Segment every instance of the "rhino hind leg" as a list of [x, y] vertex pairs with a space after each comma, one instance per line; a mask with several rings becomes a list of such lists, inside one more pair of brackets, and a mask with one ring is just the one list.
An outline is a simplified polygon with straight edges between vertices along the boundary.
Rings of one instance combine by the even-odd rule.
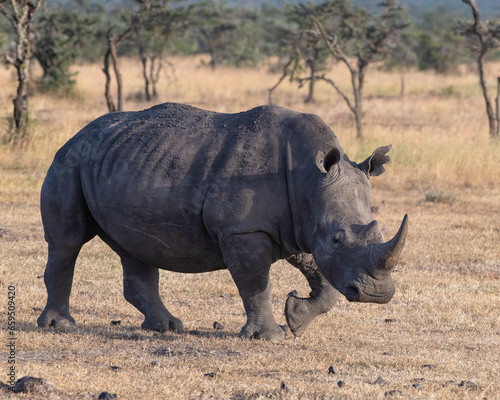
[[312, 290], [309, 298], [301, 298], [295, 290], [288, 295], [285, 306], [285, 315], [289, 328], [295, 336], [301, 336], [305, 331], [307, 327], [315, 317], [327, 312], [332, 308], [338, 297], [339, 292], [330, 285], [317, 268], [317, 267], [311, 254], [301, 254], [290, 257], [287, 261], [300, 270], [307, 280]]
[[150, 266], [144, 263], [127, 253], [120, 254], [123, 267], [124, 285], [124, 298], [145, 315], [145, 319], [140, 328], [161, 331], [166, 331], [168, 330], [182, 332], [184, 328], [182, 321], [172, 315], [163, 304], [159, 294], [159, 272], [158, 268]]
[[41, 192], [41, 212], [44, 229], [45, 239], [48, 243], [48, 258], [44, 276], [44, 281], [47, 291], [47, 302], [45, 308], [37, 320], [37, 324], [41, 327], [65, 327], [76, 324], [70, 313], [69, 301], [72, 287], [75, 263], [82, 246], [96, 235], [97, 225], [89, 212], [81, 191], [79, 172], [74, 169], [64, 169], [60, 170], [55, 167], [50, 167]]
[[269, 272], [272, 260], [272, 243], [267, 234], [260, 233], [234, 235], [226, 240], [222, 247], [225, 262], [233, 278], [243, 302], [247, 317], [247, 321], [239, 333], [239, 337], [269, 340], [283, 340], [286, 332], [276, 323], [273, 316], [271, 298], [271, 284], [269, 276]]
[[74, 318], [70, 315], [69, 308], [69, 302], [76, 259], [78, 255], [78, 251], [74, 252], [57, 249], [53, 246], [49, 244], [49, 255], [44, 277], [44, 281], [47, 289], [48, 295], [46, 306], [37, 320], [38, 327], [59, 327], [64, 328], [76, 324]]

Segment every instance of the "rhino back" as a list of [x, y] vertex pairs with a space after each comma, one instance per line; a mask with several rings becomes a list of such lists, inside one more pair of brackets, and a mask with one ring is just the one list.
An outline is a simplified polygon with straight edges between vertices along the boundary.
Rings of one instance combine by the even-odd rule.
[[[287, 136], [295, 134], [286, 121], [296, 119], [300, 114], [278, 107], [260, 107], [238, 114], [218, 114], [183, 105], [166, 103], [144, 111], [108, 114], [89, 124], [62, 148], [56, 157], [62, 163], [72, 160], [78, 164], [83, 194], [89, 209], [97, 223], [106, 235], [126, 251], [140, 259], [158, 267], [186, 272], [197, 272], [225, 267], [219, 245], [220, 241], [233, 234], [267, 232], [276, 244], [276, 258], [284, 257], [299, 250], [295, 241], [287, 180], [287, 146], [291, 142]], [[306, 141], [300, 139], [301, 146], [308, 147]]]
[[[123, 249], [148, 263], [174, 270], [210, 270], [224, 266], [217, 241], [229, 230], [255, 230], [259, 222], [248, 223], [249, 209], [255, 209], [259, 199], [267, 201], [266, 187], [273, 186], [277, 189], [279, 162], [278, 157], [280, 141], [279, 134], [271, 136], [259, 128], [259, 119], [265, 112], [264, 108], [234, 115], [217, 114], [181, 105], [167, 104], [139, 112], [109, 114], [92, 122], [67, 143], [57, 154], [52, 168], [79, 168], [83, 196], [92, 215], [104, 233]], [[274, 223], [269, 219], [263, 223], [270, 226]]]

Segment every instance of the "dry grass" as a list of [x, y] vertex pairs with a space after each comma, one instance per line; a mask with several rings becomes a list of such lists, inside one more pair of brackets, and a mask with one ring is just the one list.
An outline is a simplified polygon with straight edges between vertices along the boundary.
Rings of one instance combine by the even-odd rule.
[[[320, 115], [333, 126], [350, 157], [360, 162], [377, 146], [393, 143], [392, 162], [384, 175], [373, 180], [375, 215], [390, 236], [395, 232], [404, 213], [410, 214], [410, 231], [404, 258], [394, 275], [398, 293], [388, 305], [352, 304], [341, 298], [330, 314], [318, 318], [302, 338], [289, 337], [281, 343], [241, 340], [235, 336], [245, 320], [240, 298], [227, 270], [204, 275], [161, 274], [161, 295], [172, 312], [183, 320], [192, 334], [155, 333], [140, 331], [141, 315], [123, 299], [119, 259], [97, 239], [85, 246], [77, 263], [72, 298], [72, 312], [79, 325], [68, 333], [36, 328], [36, 320], [46, 296], [42, 278], [47, 253], [38, 208], [38, 190], [56, 149], [85, 124], [104, 112], [103, 77], [98, 65], [78, 67], [78, 97], [71, 100], [38, 95], [31, 100], [34, 122], [30, 141], [20, 147], [0, 146], [0, 280], [4, 298], [0, 302], [6, 309], [7, 285], [16, 285], [18, 325], [17, 376], [32, 375], [53, 381], [62, 398], [95, 398], [102, 390], [118, 394], [118, 398], [244, 399], [273, 398], [300, 399], [383, 399], [390, 390], [401, 391], [403, 398], [500, 399], [500, 144], [488, 140], [483, 101], [474, 75], [466, 72], [459, 76], [446, 77], [414, 72], [406, 74], [407, 97], [397, 98], [399, 78], [373, 69], [368, 75], [366, 109], [366, 141], [356, 142], [352, 119], [341, 100], [327, 86], [318, 86], [316, 105], [304, 105], [296, 88], [285, 83], [276, 93], [276, 103]], [[176, 80], [162, 80], [160, 100], [184, 102], [212, 110], [235, 112], [267, 102], [267, 90], [279, 77], [262, 71], [222, 69], [214, 73], [190, 59], [176, 59]], [[284, 262], [272, 267], [275, 315], [279, 323], [285, 323], [283, 310], [286, 294], [293, 289], [308, 293], [305, 280]], [[141, 87], [139, 65], [134, 62], [123, 63], [128, 109], [140, 109], [149, 106], [132, 100]], [[6, 129], [14, 87], [11, 71], [0, 70], [0, 131]], [[0, 362], [2, 376], [7, 372], [7, 353], [2, 348]], [[223, 323], [226, 329], [216, 332], [212, 327], [214, 320]], [[490, 76], [499, 75], [500, 64], [492, 64]], [[474, 382], [475, 387], [459, 386], [462, 381]], [[380, 376], [387, 382], [383, 385], [372, 384]], [[1, 321], [2, 337], [6, 338], [5, 321]], [[292, 391], [280, 390], [282, 380]], [[338, 72], [339, 79], [349, 82], [343, 72]], [[122, 320], [122, 325], [111, 325], [110, 320]], [[327, 374], [332, 364], [337, 374]], [[214, 378], [204, 375], [216, 371]]]

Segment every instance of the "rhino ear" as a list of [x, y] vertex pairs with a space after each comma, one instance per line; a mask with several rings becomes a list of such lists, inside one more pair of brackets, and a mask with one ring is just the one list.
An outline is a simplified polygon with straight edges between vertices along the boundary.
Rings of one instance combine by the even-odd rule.
[[326, 174], [333, 165], [337, 164], [340, 160], [340, 153], [338, 149], [332, 148], [326, 155], [320, 151], [317, 153], [316, 160], [316, 164], [320, 171]]
[[386, 154], [388, 153], [393, 146], [389, 145], [387, 146], [379, 147], [374, 151], [372, 155], [359, 165], [359, 168], [369, 176], [378, 176], [382, 174], [385, 170], [384, 164], [390, 162], [390, 156]]

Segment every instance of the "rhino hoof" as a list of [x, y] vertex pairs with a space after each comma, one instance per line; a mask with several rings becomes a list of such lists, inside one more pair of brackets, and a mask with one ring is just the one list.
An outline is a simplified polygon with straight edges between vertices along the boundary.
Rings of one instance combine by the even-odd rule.
[[184, 327], [183, 322], [176, 318], [172, 317], [168, 319], [146, 318], [142, 324], [140, 328], [147, 330], [153, 330], [161, 332], [168, 331], [173, 331], [181, 333], [184, 332]]
[[279, 326], [279, 329], [265, 329], [257, 331], [256, 330], [248, 329], [244, 327], [238, 336], [241, 337], [251, 339], [269, 340], [278, 341], [285, 339], [285, 330]]
[[64, 315], [54, 310], [44, 310], [40, 316], [37, 320], [37, 326], [44, 328], [50, 327], [57, 328], [68, 328], [76, 325], [74, 318], [68, 314]]

